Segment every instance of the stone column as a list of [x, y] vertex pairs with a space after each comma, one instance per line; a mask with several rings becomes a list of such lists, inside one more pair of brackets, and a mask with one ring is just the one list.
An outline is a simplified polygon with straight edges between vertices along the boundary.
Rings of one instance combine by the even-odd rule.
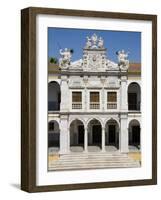
[[101, 100], [100, 101], [102, 105], [101, 109], [102, 111], [106, 110], [106, 106], [105, 93], [104, 87], [105, 81], [106, 80], [104, 76], [102, 76], [101, 79], [102, 86], [101, 95]]
[[101, 91], [101, 99], [102, 97], [101, 101], [102, 107], [101, 106], [101, 111], [104, 111], [105, 109], [105, 105], [104, 92], [104, 86]]
[[84, 78], [83, 78], [85, 86], [84, 91], [85, 92], [84, 95], [84, 102], [82, 102], [84, 105], [84, 110], [87, 111], [88, 107], [87, 93], [88, 89], [87, 91], [88, 77], [89, 76], [84, 76]]
[[121, 114], [120, 117], [120, 138], [119, 138], [120, 140], [119, 145], [120, 143], [120, 147], [119, 147], [121, 152], [123, 153], [127, 153], [129, 151], [128, 144], [128, 135], [127, 120], [127, 114]]
[[105, 152], [105, 127], [102, 127], [102, 152]]
[[61, 98], [60, 111], [65, 111], [63, 112], [69, 111], [69, 106], [70, 108], [69, 103], [70, 103], [69, 100], [69, 92], [68, 81], [67, 76], [62, 76], [61, 79], [61, 85], [60, 83], [61, 87]]
[[128, 109], [127, 96], [127, 76], [121, 76], [121, 80], [120, 95], [120, 107], [121, 111], [126, 111], [127, 113]]
[[70, 149], [70, 135], [68, 125], [68, 119], [67, 115], [61, 115], [60, 126], [60, 154], [68, 154]]
[[88, 152], [88, 130], [86, 126], [84, 129], [84, 151], [87, 152]]

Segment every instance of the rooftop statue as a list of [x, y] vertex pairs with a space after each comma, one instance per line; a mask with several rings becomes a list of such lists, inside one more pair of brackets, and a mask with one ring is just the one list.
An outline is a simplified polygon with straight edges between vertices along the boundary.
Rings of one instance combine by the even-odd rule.
[[91, 40], [92, 39], [87, 36], [86, 39], [87, 37], [86, 48], [90, 48], [92, 45]]
[[87, 36], [86, 39], [87, 37], [87, 41], [85, 47], [85, 48], [90, 49], [104, 49], [104, 42], [101, 36], [99, 39], [98, 36], [94, 33], [91, 37], [91, 38]]
[[104, 48], [104, 42], [101, 36], [98, 41], [98, 47], [100, 48]]
[[129, 62], [128, 58], [129, 52], [125, 53], [125, 52], [126, 51], [122, 50], [115, 53], [118, 55], [118, 63], [121, 69], [123, 70], [127, 70], [128, 68]]
[[61, 48], [59, 52], [60, 52], [61, 58], [59, 60], [59, 64], [61, 68], [66, 69], [68, 68], [71, 60], [71, 53], [70, 49], [65, 48], [64, 50], [64, 52]]

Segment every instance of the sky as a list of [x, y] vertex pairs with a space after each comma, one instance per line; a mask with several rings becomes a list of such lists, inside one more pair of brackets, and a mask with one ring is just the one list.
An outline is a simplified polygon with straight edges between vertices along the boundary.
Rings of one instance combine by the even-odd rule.
[[129, 54], [129, 61], [132, 62], [141, 62], [141, 33], [139, 32], [117, 31], [99, 30], [87, 29], [79, 29], [63, 28], [59, 28], [49, 27], [48, 30], [48, 57], [55, 57], [59, 59], [60, 57], [59, 51], [62, 47], [62, 49], [67, 48], [75, 50], [72, 56], [72, 61], [78, 60], [82, 58], [83, 53], [83, 49], [86, 43], [86, 38], [87, 36], [91, 37], [94, 33], [96, 33], [98, 37], [102, 37], [104, 41], [104, 46], [107, 50], [107, 58], [115, 62], [117, 62], [117, 57], [116, 52], [123, 49], [127, 52], [131, 52]]

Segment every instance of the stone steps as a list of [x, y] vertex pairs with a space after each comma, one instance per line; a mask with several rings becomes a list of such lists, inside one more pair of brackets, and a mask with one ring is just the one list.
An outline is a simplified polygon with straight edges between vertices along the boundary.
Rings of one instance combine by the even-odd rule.
[[126, 165], [128, 164], [124, 165], [117, 165], [114, 164], [110, 165], [100, 165], [102, 166], [97, 165], [93, 165], [89, 166], [90, 165], [84, 166], [80, 165], [74, 166], [62, 166], [56, 167], [58, 166], [54, 167], [52, 165], [49, 169], [49, 171], [58, 171], [73, 170], [81, 170], [96, 169], [105, 169], [120, 168], [135, 168], [140, 166], [138, 165], [131, 165], [133, 164]]
[[69, 163], [77, 163], [75, 162], [84, 163], [95, 163], [99, 162], [97, 163], [102, 162], [115, 162], [113, 161], [118, 162], [127, 162], [131, 161], [128, 159], [124, 159], [118, 158], [116, 159], [87, 159], [89, 160], [80, 159], [66, 160], [65, 159], [61, 160], [61, 163], [60, 162], [60, 160], [58, 160], [54, 161], [54, 164], [58, 164], [57, 163], [59, 164], [63, 163], [61, 164]]
[[111, 159], [116, 159], [119, 158], [117, 159], [121, 158], [119, 159], [128, 158], [127, 155], [124, 155], [120, 157], [119, 155], [81, 155], [83, 156], [80, 155], [78, 156], [61, 156], [60, 159], [63, 160], [80, 160], [89, 159], [87, 160], [94, 159], [108, 159], [113, 158]]
[[129, 158], [127, 154], [115, 153], [111, 154], [103, 153], [85, 153], [87, 154], [75, 153], [74, 154], [70, 153], [72, 154], [62, 155], [60, 156], [58, 160], [50, 161], [49, 166], [49, 171], [52, 170], [66, 170], [93, 169], [113, 168], [124, 168], [139, 167], [140, 165], [138, 161], [135, 161], [130, 158]]

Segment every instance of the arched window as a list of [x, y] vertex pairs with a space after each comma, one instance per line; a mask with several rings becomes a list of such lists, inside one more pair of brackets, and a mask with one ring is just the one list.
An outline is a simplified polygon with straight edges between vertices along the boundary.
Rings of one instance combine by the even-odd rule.
[[128, 110], [139, 111], [140, 111], [141, 99], [141, 91], [140, 87], [138, 83], [132, 82], [134, 83], [131, 83], [128, 87]]
[[53, 81], [53, 82], [48, 83], [48, 110], [51, 111], [59, 111], [60, 109], [61, 95], [60, 90], [60, 86], [57, 82]]

